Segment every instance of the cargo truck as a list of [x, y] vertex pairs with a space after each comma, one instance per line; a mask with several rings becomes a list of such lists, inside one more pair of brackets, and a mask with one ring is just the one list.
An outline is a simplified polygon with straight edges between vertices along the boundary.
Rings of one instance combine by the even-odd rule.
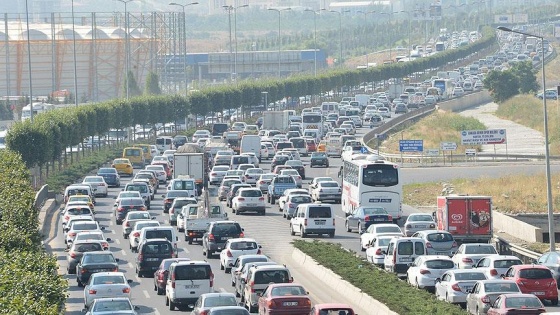
[[451, 195], [449, 196], [438, 196], [437, 201], [437, 210], [435, 214], [438, 227], [439, 230], [445, 230], [452, 234], [454, 238], [459, 244], [464, 243], [488, 243], [493, 236], [492, 221], [492, 201], [490, 196], [471, 196]]
[[289, 119], [289, 112], [285, 111], [266, 111], [263, 115], [263, 121], [262, 130], [278, 130], [284, 133], [288, 129], [290, 120]]
[[180, 176], [188, 176], [191, 178], [195, 179], [196, 184], [199, 195], [204, 185], [206, 175], [206, 171], [207, 165], [204, 153], [187, 153], [175, 152], [174, 156], [173, 179], [177, 178]]

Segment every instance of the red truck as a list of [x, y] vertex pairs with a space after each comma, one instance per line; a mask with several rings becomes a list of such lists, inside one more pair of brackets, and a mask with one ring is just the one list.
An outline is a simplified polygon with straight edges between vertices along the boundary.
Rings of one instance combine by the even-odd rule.
[[486, 243], [490, 241], [493, 235], [492, 222], [492, 201], [490, 196], [468, 196], [452, 195], [450, 196], [438, 196], [436, 218], [439, 230], [445, 230], [451, 233], [458, 243]]

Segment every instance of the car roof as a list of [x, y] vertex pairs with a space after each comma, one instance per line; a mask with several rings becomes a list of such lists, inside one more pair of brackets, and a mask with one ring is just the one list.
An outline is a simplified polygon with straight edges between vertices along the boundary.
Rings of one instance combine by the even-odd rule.
[[545, 266], [541, 265], [531, 264], [524, 264], [520, 265], [513, 265], [509, 268], [512, 268], [517, 270], [532, 269], [544, 269], [549, 270], [549, 268]]

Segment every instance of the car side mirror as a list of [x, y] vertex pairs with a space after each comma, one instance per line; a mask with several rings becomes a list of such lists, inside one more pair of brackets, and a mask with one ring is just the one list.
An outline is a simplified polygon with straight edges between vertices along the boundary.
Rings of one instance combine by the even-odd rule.
[[246, 282], [246, 280], [245, 279], [241, 279], [241, 283], [245, 284]]
[[69, 230], [69, 228], [64, 228], [63, 230], [64, 232], [68, 232]]
[[121, 260], [119, 258], [115, 258], [115, 261], [118, 262]]
[[441, 282], [441, 279], [440, 278], [436, 278], [435, 281], [437, 283]]
[[363, 234], [366, 232], [364, 230], [360, 230], [359, 233], [359, 234]]
[[152, 218], [151, 216], [151, 220], [155, 220], [156, 218], [154, 215]]
[[472, 289], [468, 289], [467, 288], [466, 293], [472, 293]]
[[80, 311], [85, 314], [86, 312], [87, 314], [88, 309], [86, 308], [84, 308]]
[[133, 282], [133, 280], [132, 279], [128, 279], [127, 282], [128, 284], [132, 284]]
[[500, 278], [505, 279], [505, 275], [503, 273], [502, 275], [501, 273]]
[[139, 310], [140, 308], [140, 307], [135, 305], [134, 308], [134, 310]]
[[67, 248], [63, 251], [68, 252], [71, 250], [68, 248]]
[[232, 263], [227, 264], [230, 266], [228, 267], [234, 267], [234, 264]]
[[110, 238], [106, 238], [107, 243], [108, 242], [111, 242], [113, 240]]
[[160, 195], [163, 197], [161, 198], [165, 198], [165, 194]]
[[105, 227], [100, 227], [101, 230], [105, 230]]

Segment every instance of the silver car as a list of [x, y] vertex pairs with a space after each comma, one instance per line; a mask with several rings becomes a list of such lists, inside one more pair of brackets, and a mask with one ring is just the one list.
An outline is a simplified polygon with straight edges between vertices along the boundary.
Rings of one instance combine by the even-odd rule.
[[221, 201], [225, 200], [230, 189], [233, 184], [242, 184], [242, 181], [238, 179], [224, 179], [218, 190], [218, 199]]
[[456, 269], [454, 270], [450, 270], [444, 273], [440, 278], [436, 279], [435, 288], [435, 292], [436, 298], [454, 304], [465, 304], [468, 291], [472, 289], [477, 280], [488, 280], [482, 271], [470, 270], [464, 270]]
[[265, 174], [261, 174], [259, 178], [256, 183], [256, 188], [258, 188], [264, 193], [262, 194], [267, 193], [268, 189], [268, 187], [270, 184], [273, 178], [277, 176], [276, 174], [271, 173], [267, 173]]
[[516, 282], [508, 280], [497, 279], [499, 280], [487, 280], [477, 281], [467, 295], [466, 300], [466, 309], [468, 313], [476, 315], [481, 314], [486, 314], [491, 305], [492, 305], [498, 296], [502, 294], [515, 293], [522, 293]]
[[419, 231], [432, 230], [436, 229], [436, 223], [433, 218], [430, 214], [422, 213], [413, 213], [408, 216], [406, 221], [404, 224], [404, 231], [406, 236], [408, 237]]
[[457, 243], [449, 232], [441, 230], [430, 230], [426, 231], [422, 231], [414, 233], [411, 237], [418, 237], [424, 239], [426, 243], [426, 255], [446, 255], [451, 257], [457, 251], [458, 247]]

